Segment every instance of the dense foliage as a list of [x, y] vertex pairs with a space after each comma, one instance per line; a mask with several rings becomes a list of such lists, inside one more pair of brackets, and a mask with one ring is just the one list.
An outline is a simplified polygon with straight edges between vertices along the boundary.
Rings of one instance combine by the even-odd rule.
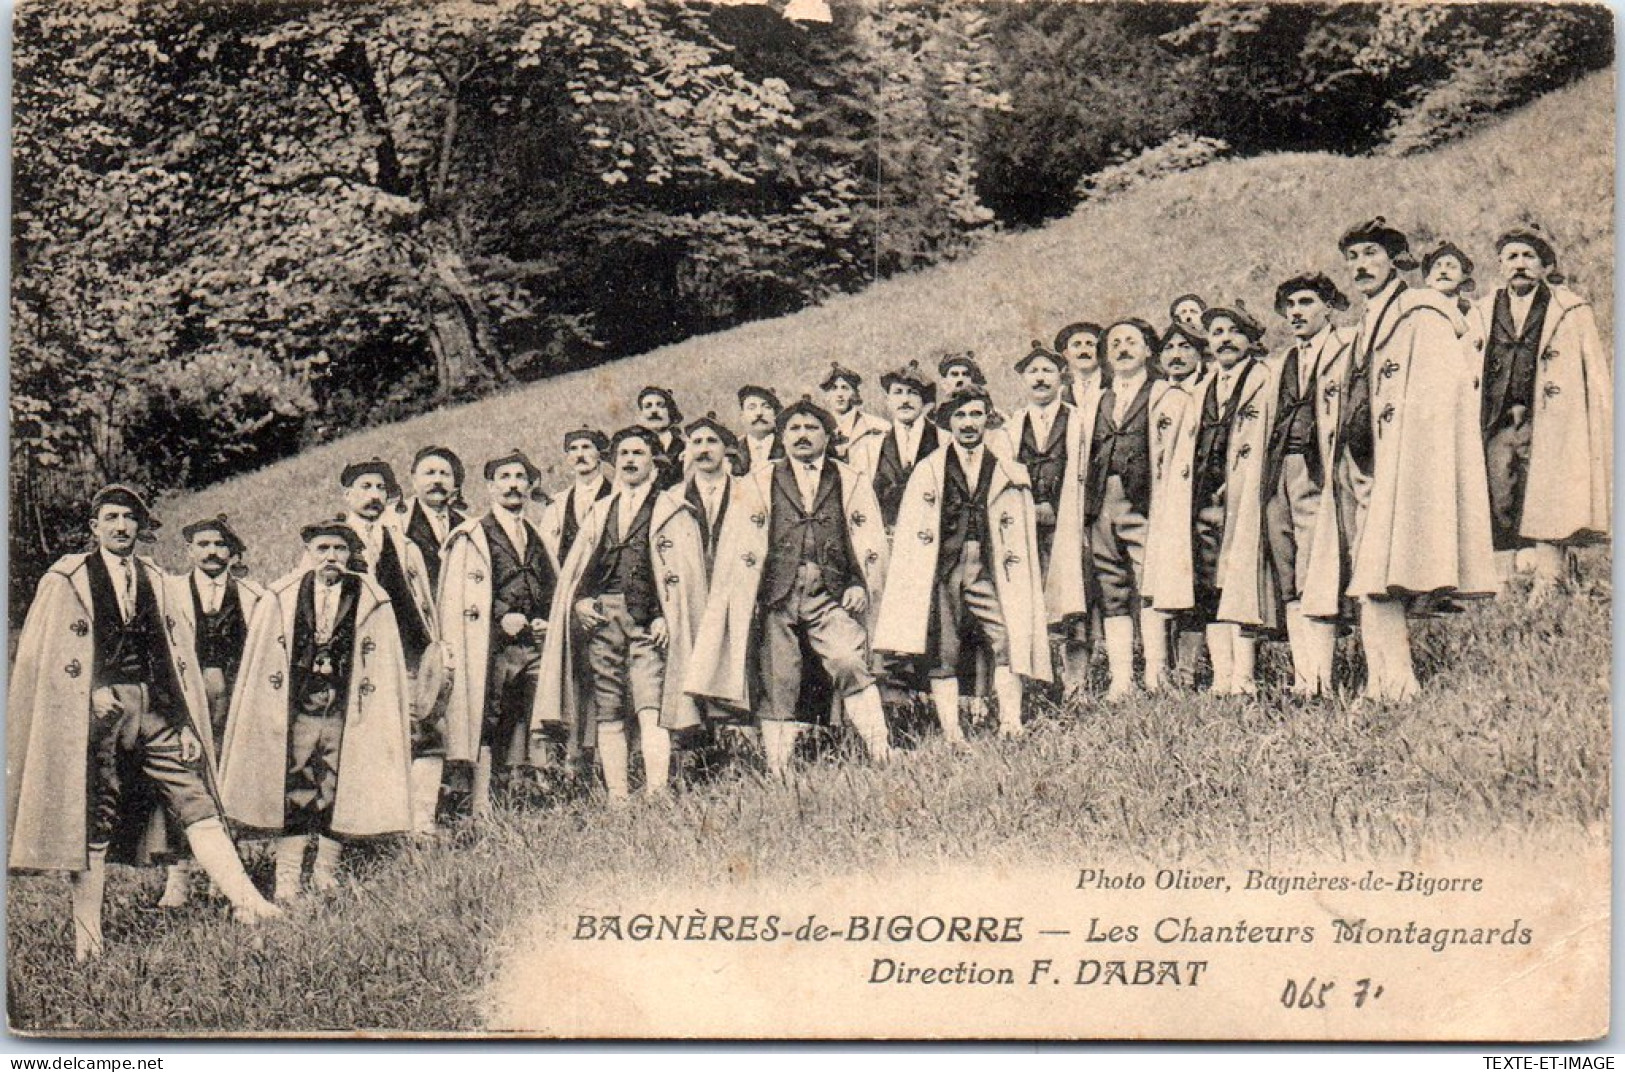
[[1419, 149], [1612, 60], [1609, 15], [1604, 7], [1062, 3], [830, 0], [830, 21], [793, 20], [773, 6], [520, 0], [33, 0], [15, 13], [12, 361], [14, 577], [61, 551], [90, 485], [116, 477], [160, 487], [197, 487], [364, 425], [765, 316], [964, 253], [996, 228], [1028, 226], [1066, 213], [1108, 177], [1196, 160], [1182, 147], [1221, 144], [1232, 154], [1311, 148], [1353, 152]]

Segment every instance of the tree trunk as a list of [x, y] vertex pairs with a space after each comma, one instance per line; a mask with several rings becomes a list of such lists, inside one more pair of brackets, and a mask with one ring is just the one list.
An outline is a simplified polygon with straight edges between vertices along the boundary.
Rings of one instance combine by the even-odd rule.
[[436, 358], [437, 394], [443, 398], [477, 378], [491, 378], [505, 383], [511, 378], [495, 341], [488, 308], [470, 283], [461, 253], [455, 249], [436, 243], [429, 250], [429, 280], [432, 292], [429, 317], [430, 344]]

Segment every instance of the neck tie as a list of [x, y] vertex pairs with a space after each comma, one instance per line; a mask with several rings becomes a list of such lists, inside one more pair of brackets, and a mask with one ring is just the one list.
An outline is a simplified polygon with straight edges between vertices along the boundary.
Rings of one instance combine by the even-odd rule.
[[127, 557], [118, 559], [121, 573], [119, 598], [121, 615], [124, 621], [128, 622], [133, 616], [135, 597], [135, 580], [130, 561]]

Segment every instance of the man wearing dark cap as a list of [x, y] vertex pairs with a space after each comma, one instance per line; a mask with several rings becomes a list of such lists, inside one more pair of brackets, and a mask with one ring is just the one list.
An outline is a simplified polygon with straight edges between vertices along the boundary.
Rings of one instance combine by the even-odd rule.
[[721, 531], [729, 509], [734, 481], [730, 460], [738, 457], [739, 443], [737, 437], [718, 418], [713, 411], [688, 425], [685, 431], [688, 445], [687, 477], [680, 492], [693, 510], [700, 536], [708, 578], [713, 567]]
[[990, 402], [986, 390], [972, 385], [940, 402], [932, 418], [950, 441], [920, 462], [909, 479], [895, 529], [893, 567], [874, 632], [874, 649], [894, 655], [927, 658], [933, 700], [945, 739], [952, 744], [965, 740], [959, 720], [959, 657], [963, 644], [980, 641], [990, 653], [1001, 734], [1009, 737], [1022, 733], [1023, 678], [1050, 681], [1051, 663], [1030, 482], [1023, 467], [996, 453], [985, 443]]
[[206, 696], [190, 633], [157, 566], [134, 551], [157, 525], [141, 496], [128, 486], [102, 488], [91, 503], [89, 528], [97, 546], [90, 552], [63, 556], [44, 574], [22, 629], [9, 682], [7, 717], [8, 869], [69, 872], [75, 958], [82, 961], [100, 955], [103, 946], [102, 909], [107, 862], [149, 863], [153, 852], [168, 854], [169, 831], [183, 831], [192, 854], [247, 922], [277, 914], [247, 878], [222, 822]]
[[1466, 326], [1454, 304], [1427, 288], [1409, 288], [1399, 271], [1415, 267], [1406, 236], [1379, 217], [1350, 229], [1338, 243], [1356, 289], [1364, 296], [1364, 307], [1342, 387], [1331, 479], [1335, 481], [1338, 522], [1350, 572], [1342, 576], [1331, 568], [1330, 556], [1312, 555], [1303, 582], [1303, 610], [1307, 616], [1336, 617], [1340, 593], [1357, 602], [1368, 673], [1364, 696], [1382, 702], [1404, 702], [1418, 691], [1405, 614], [1416, 596], [1466, 598], [1493, 595], [1497, 587], [1491, 549], [1482, 442], [1466, 399], [1463, 341]]
[[304, 526], [305, 558], [295, 570], [268, 587], [251, 620], [239, 688], [234, 695], [222, 750], [221, 793], [228, 817], [241, 829], [277, 837], [275, 897], [280, 901], [294, 900], [301, 890], [307, 848], [315, 840], [311, 887], [319, 892], [334, 888], [344, 840], [402, 833], [413, 827], [410, 690], [398, 629], [385, 592], [370, 575], [349, 570], [361, 552], [358, 538], [345, 517]]
[[[1348, 309], [1348, 299], [1327, 276], [1319, 272], [1295, 276], [1277, 286], [1274, 311], [1286, 320], [1294, 340], [1276, 365], [1277, 384], [1262, 485], [1267, 548], [1281, 602], [1294, 671], [1293, 690], [1302, 696], [1331, 693], [1336, 623], [1304, 615], [1302, 601], [1308, 559], [1315, 551], [1336, 422], [1338, 391], [1354, 336], [1332, 323], [1332, 312]], [[1323, 553], [1336, 553], [1335, 541], [1322, 544]]]
[[865, 444], [868, 439], [882, 436], [887, 430], [887, 423], [861, 409], [861, 375], [833, 361], [831, 367], [820, 385], [828, 408], [836, 421], [836, 445], [835, 456], [851, 464], [854, 457], [867, 457]]
[[347, 510], [345, 520], [360, 541], [359, 561], [389, 597], [389, 609], [395, 617], [411, 688], [414, 763], [413, 776], [420, 813], [415, 832], [428, 834], [434, 827], [434, 808], [444, 764], [444, 710], [448, 680], [448, 654], [439, 641], [439, 624], [429, 571], [422, 550], [386, 512], [389, 500], [400, 493], [392, 468], [379, 457], [346, 465], [341, 476]]
[[868, 437], [851, 455], [853, 467], [869, 474], [887, 532], [892, 531], [908, 479], [918, 461], [938, 448], [937, 428], [924, 416], [936, 398], [935, 387], [915, 360], [905, 367], [887, 372], [880, 377], [892, 421], [883, 437]]
[[739, 455], [744, 472], [753, 472], [766, 466], [771, 461], [783, 456], [783, 448], [775, 432], [782, 406], [775, 392], [768, 388], [756, 385], [745, 385], [737, 393], [743, 435], [742, 440], [744, 448]]
[[[195, 638], [195, 657], [201, 670], [210, 719], [214, 754], [219, 756], [232, 689], [241, 664], [248, 625], [263, 589], [239, 575], [245, 547], [224, 514], [190, 523], [181, 530], [192, 569], [185, 574], [163, 578], [170, 590], [168, 599]], [[160, 907], [180, 907], [189, 900], [191, 868], [186, 860], [170, 865]]]
[[441, 566], [441, 551], [452, 530], [466, 520], [465, 505], [462, 500], [464, 466], [456, 453], [445, 447], [427, 446], [420, 449], [414, 457], [411, 472], [415, 495], [397, 504], [396, 512], [404, 521], [403, 528], [406, 536], [419, 550], [427, 573], [429, 594], [438, 592]]
[[1172, 322], [1180, 323], [1193, 330], [1205, 331], [1203, 324], [1203, 315], [1207, 309], [1207, 304], [1199, 294], [1187, 293], [1176, 298], [1170, 303], [1169, 316]]
[[1062, 396], [1072, 405], [1079, 406], [1086, 395], [1099, 392], [1103, 387], [1099, 348], [1102, 326], [1092, 322], [1077, 322], [1064, 326], [1054, 339], [1054, 351], [1069, 363], [1072, 376]]
[[826, 453], [834, 432], [834, 417], [805, 397], [781, 412], [776, 429], [787, 456], [757, 468], [739, 481], [723, 527], [711, 589], [685, 685], [690, 695], [756, 716], [769, 769], [787, 771], [795, 748], [804, 645], [818, 657], [851, 724], [876, 762], [890, 755], [885, 715], [870, 664], [869, 627], [883, 592], [888, 553], [879, 508], [868, 479]]
[[1192, 464], [1192, 540], [1195, 619], [1204, 626], [1213, 673], [1212, 689], [1217, 695], [1255, 694], [1256, 633], [1279, 628], [1279, 598], [1265, 560], [1263, 470], [1275, 408], [1274, 373], [1260, 361], [1263, 327], [1238, 300], [1228, 306], [1211, 306], [1202, 314], [1214, 366], [1202, 398]]
[[1424, 256], [1421, 265], [1422, 284], [1457, 302], [1458, 306], [1465, 315], [1470, 310], [1470, 301], [1467, 296], [1474, 291], [1476, 285], [1473, 276], [1474, 264], [1465, 252], [1452, 242], [1444, 242]]
[[504, 785], [521, 765], [542, 766], [543, 756], [532, 754], [529, 728], [542, 649], [548, 629], [558, 573], [538, 532], [523, 515], [540, 472], [518, 448], [484, 465], [491, 508], [484, 516], [470, 519], [454, 531], [446, 551], [446, 572], [442, 589], [441, 624], [458, 671], [447, 710], [447, 760], [464, 768], [472, 764], [471, 803], [476, 818], [490, 814], [493, 780]]
[[630, 795], [628, 721], [636, 726], [643, 759], [645, 796], [662, 795], [669, 786], [673, 734], [701, 726], [700, 710], [682, 687], [706, 590], [705, 562], [696, 518], [680, 487], [657, 493], [652, 485], [659, 442], [647, 429], [636, 426], [618, 431], [610, 444], [617, 484], [611, 497], [596, 503], [583, 520], [580, 537], [562, 568], [550, 617], [562, 626], [549, 632], [544, 646], [532, 726], [561, 728], [596, 752], [611, 803], [626, 801]]
[[673, 486], [681, 480], [684, 444], [680, 428], [683, 418], [673, 394], [665, 387], [647, 386], [637, 395], [638, 424], [655, 433], [661, 446], [660, 471], [656, 479], [656, 487], [660, 490]]
[[1518, 561], [1532, 568], [1537, 592], [1544, 594], [1565, 577], [1572, 548], [1607, 540], [1610, 530], [1612, 458], [1612, 374], [1609, 356], [1601, 344], [1591, 304], [1559, 280], [1556, 253], [1544, 233], [1532, 224], [1507, 231], [1495, 243], [1504, 284], [1479, 303], [1472, 318], [1484, 343], [1481, 394], [1481, 424], [1487, 467], [1493, 542], [1502, 576], [1510, 578]]
[[562, 447], [573, 476], [572, 485], [565, 493], [554, 498], [542, 511], [538, 528], [556, 568], [567, 558], [579, 531], [581, 520], [598, 500], [611, 495], [611, 483], [603, 474], [604, 457], [609, 447], [608, 437], [597, 429], [583, 427], [565, 434]]

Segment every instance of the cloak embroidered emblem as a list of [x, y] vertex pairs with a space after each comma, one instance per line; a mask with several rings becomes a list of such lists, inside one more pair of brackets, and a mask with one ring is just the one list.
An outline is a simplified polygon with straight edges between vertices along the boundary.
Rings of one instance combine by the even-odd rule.
[[1385, 425], [1391, 422], [1395, 415], [1395, 408], [1393, 404], [1389, 403], [1383, 409], [1379, 417], [1379, 425]]
[[481, 617], [481, 612], [477, 606], [471, 605], [464, 611], [464, 618], [470, 621], [476, 621]]
[[1389, 360], [1382, 365], [1379, 371], [1381, 379], [1386, 380], [1391, 378], [1399, 371], [1400, 367], [1399, 363], [1394, 360]]
[[279, 671], [273, 671], [268, 678], [268, 682], [273, 690], [281, 690], [284, 680], [284, 675]]
[[1001, 530], [1005, 530], [1011, 527], [1014, 520], [1011, 514], [1007, 511], [1000, 514], [999, 523]]
[[1557, 383], [1549, 381], [1544, 385], [1542, 390], [1543, 402], [1544, 407], [1545, 402], [1561, 394], [1561, 388]]
[[1002, 560], [1005, 570], [1007, 580], [1011, 578], [1013, 567], [1021, 562], [1021, 558], [1015, 552], [1010, 551], [1005, 554]]
[[768, 518], [764, 512], [756, 512], [751, 515], [751, 520], [754, 525], [759, 528], [765, 527]]
[[668, 537], [663, 535], [656, 541], [656, 548], [663, 554], [668, 551], [673, 547], [673, 541]]
[[369, 696], [377, 689], [369, 679], [363, 679], [358, 688], [359, 693], [363, 696]]
[[1545, 349], [1541, 355], [1540, 360], [1543, 365], [1548, 364], [1559, 355], [1555, 348], [1550, 346]]
[[854, 510], [850, 516], [851, 523], [854, 528], [861, 527], [866, 523], [867, 517], [863, 512]]
[[871, 566], [878, 561], [879, 556], [877, 551], [871, 549], [866, 552], [864, 559], [866, 564]]
[[935, 505], [937, 501], [937, 497], [935, 491], [927, 490], [924, 494], [923, 498], [925, 503], [928, 505]]
[[77, 637], [84, 637], [89, 631], [89, 624], [83, 619], [76, 619], [70, 626], [70, 631]]
[[663, 578], [664, 585], [668, 587], [675, 587], [679, 582], [679, 578], [677, 574], [673, 573], [666, 573]]
[[754, 568], [758, 561], [753, 552], [746, 551], [742, 556], [742, 561], [747, 568]]
[[363, 657], [371, 655], [376, 649], [376, 641], [370, 636], [363, 639], [360, 648]]
[[79, 677], [82, 672], [82, 666], [78, 659], [73, 659], [64, 666], [64, 672], [71, 678], [75, 679]]
[[469, 578], [473, 583], [478, 584], [482, 583], [486, 577], [482, 570], [476, 569], [468, 574]]
[[921, 530], [918, 534], [919, 540], [924, 544], [929, 545], [934, 542], [934, 534], [928, 530]]

